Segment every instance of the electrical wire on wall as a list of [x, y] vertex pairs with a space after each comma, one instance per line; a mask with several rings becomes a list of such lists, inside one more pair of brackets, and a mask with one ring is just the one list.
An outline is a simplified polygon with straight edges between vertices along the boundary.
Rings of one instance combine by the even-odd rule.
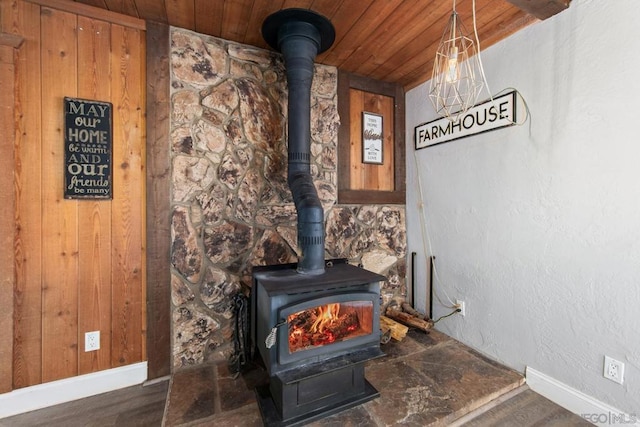
[[[424, 255], [425, 253], [425, 262], [427, 258], [427, 254], [433, 254], [432, 244], [428, 230], [426, 212], [424, 208], [423, 192], [422, 181], [419, 172], [419, 166], [417, 156], [417, 150], [413, 150], [413, 155], [416, 167], [416, 171], [418, 187], [418, 209], [421, 213], [420, 218], [421, 233]], [[437, 293], [433, 283], [430, 283], [433, 294], [442, 306], [453, 309], [457, 308], [444, 289], [441, 290], [444, 294], [450, 305], [448, 305], [442, 301]], [[434, 261], [432, 266], [436, 282], [441, 283]]]
[[437, 319], [433, 321], [433, 323], [434, 325], [438, 323], [440, 321], [445, 318], [447, 318], [459, 312], [461, 312], [461, 310], [460, 308], [456, 308], [455, 310], [448, 314], [441, 316]]

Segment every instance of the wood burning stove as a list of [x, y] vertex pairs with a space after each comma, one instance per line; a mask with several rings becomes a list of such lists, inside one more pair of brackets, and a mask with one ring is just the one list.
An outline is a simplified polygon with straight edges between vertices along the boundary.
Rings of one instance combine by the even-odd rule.
[[364, 379], [364, 362], [383, 354], [380, 349], [379, 314], [379, 286], [384, 277], [340, 261], [325, 265], [324, 254], [324, 213], [310, 171], [310, 94], [316, 55], [328, 49], [335, 39], [335, 29], [327, 18], [305, 9], [285, 9], [270, 15], [263, 23], [262, 32], [266, 43], [283, 54], [288, 84], [288, 181], [297, 213], [299, 246], [302, 254], [297, 264], [267, 267], [255, 267], [252, 294], [252, 339], [269, 373], [269, 386], [257, 388], [259, 403], [265, 424], [276, 426], [307, 422], [362, 403], [376, 397], [379, 393]]
[[379, 313], [380, 307], [379, 286], [384, 277], [349, 264], [344, 260], [336, 260], [328, 263], [324, 274], [307, 276], [297, 273], [295, 264], [255, 268], [252, 295], [252, 319], [254, 344], [269, 373], [269, 385], [257, 390], [261, 412], [266, 425], [293, 425], [322, 417], [360, 404], [379, 396], [377, 390], [367, 382], [364, 376], [364, 362], [384, 355], [380, 349]]

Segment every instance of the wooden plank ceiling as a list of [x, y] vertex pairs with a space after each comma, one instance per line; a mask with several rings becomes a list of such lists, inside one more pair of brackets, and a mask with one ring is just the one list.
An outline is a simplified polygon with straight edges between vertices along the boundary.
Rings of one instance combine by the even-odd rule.
[[[436, 50], [452, 9], [452, 0], [195, 0], [75, 0], [82, 3], [139, 18], [168, 24], [225, 39], [263, 48], [267, 48], [260, 31], [265, 17], [278, 10], [288, 8], [311, 9], [331, 19], [336, 31], [336, 41], [332, 47], [317, 58], [317, 62], [338, 67], [343, 70], [379, 80], [400, 83], [407, 90], [429, 79]], [[477, 27], [481, 46], [483, 49], [503, 39], [524, 27], [568, 7], [570, 0], [476, 0]], [[469, 31], [473, 31], [472, 0], [457, 0], [456, 10]]]

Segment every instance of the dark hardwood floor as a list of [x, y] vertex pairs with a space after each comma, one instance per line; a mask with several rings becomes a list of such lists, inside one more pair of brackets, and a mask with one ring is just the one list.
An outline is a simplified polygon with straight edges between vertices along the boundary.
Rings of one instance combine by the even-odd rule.
[[0, 419], [0, 427], [122, 427], [132, 427], [161, 426], [169, 383], [168, 379], [143, 386], [135, 386], [35, 411], [11, 417]]
[[591, 426], [592, 424], [531, 390], [525, 385], [520, 388], [484, 406], [452, 423], [451, 427], [511, 427], [515, 426], [532, 427], [572, 427]]

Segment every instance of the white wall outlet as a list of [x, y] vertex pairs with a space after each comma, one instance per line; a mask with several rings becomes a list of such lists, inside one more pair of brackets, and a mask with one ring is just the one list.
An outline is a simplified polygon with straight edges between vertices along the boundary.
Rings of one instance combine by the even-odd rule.
[[459, 313], [461, 316], [465, 316], [466, 312], [465, 302], [462, 300], [458, 300], [457, 298], [456, 303], [456, 307], [461, 310], [460, 311]]
[[603, 373], [604, 377], [609, 379], [620, 384], [623, 384], [624, 376], [624, 363], [605, 355], [604, 360], [604, 371]]
[[90, 332], [85, 332], [85, 352], [95, 351], [100, 349], [100, 331], [94, 331]]

